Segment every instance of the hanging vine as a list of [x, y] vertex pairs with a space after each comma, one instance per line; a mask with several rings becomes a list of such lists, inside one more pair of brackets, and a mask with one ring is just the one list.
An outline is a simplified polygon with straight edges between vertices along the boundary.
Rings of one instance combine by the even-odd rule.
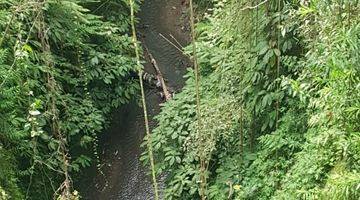
[[[51, 60], [51, 55], [50, 46], [48, 38], [48, 32], [49, 30], [45, 21], [43, 12], [40, 14], [38, 36], [41, 43], [41, 47], [43, 55], [43, 59], [44, 65], [48, 67], [49, 71], [46, 76], [47, 88], [49, 92], [49, 105], [47, 105], [50, 117], [52, 134], [57, 138], [59, 143], [58, 152], [61, 157], [62, 163], [62, 172], [64, 176], [64, 180], [58, 189], [54, 194], [56, 199], [57, 194], [60, 194], [60, 199], [73, 199], [72, 192], [72, 185], [70, 176], [69, 171], [70, 162], [70, 158], [67, 147], [67, 139], [63, 134], [60, 127], [59, 120], [59, 111], [57, 107], [57, 95], [61, 92], [56, 80], [53, 74], [54, 72], [54, 64]], [[38, 9], [42, 11], [42, 8]], [[45, 1], [42, 3], [46, 3]]]

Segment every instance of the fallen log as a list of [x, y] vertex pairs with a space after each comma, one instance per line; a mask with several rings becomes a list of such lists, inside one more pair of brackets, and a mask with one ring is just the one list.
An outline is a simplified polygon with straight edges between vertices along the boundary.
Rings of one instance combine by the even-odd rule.
[[[160, 84], [160, 86], [163, 90], [163, 93], [166, 101], [170, 100], [172, 96], [167, 87], [164, 79], [159, 67], [158, 66], [156, 61], [152, 54], [150, 52], [148, 48], [144, 45], [144, 48], [146, 53], [149, 57], [152, 64], [155, 70], [157, 75], [156, 76], [157, 79]], [[158, 84], [157, 85], [158, 87]]]

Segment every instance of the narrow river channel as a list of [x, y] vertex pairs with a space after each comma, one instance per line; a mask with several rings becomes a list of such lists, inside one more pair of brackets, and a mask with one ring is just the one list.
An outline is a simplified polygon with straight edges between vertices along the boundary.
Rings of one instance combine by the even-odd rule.
[[[135, 101], [114, 111], [110, 128], [104, 132], [100, 140], [100, 155], [103, 166], [101, 166], [107, 180], [108, 186], [103, 189], [104, 181], [102, 176], [94, 172], [85, 175], [84, 181], [82, 184], [82, 195], [84, 199], [95, 200], [146, 200], [153, 199], [153, 190], [150, 178], [147, 174], [147, 169], [142, 166], [139, 160], [142, 150], [140, 147], [145, 133], [143, 114], [142, 108]], [[141, 11], [137, 14], [140, 21], [138, 25], [139, 38], [147, 47], [156, 60], [164, 76], [167, 81], [167, 85], [175, 91], [180, 91], [184, 83], [183, 77], [189, 64], [188, 60], [174, 45], [178, 46], [183, 46], [187, 45], [189, 41], [188, 28], [186, 16], [187, 8], [183, 0], [144, 0], [141, 6]], [[152, 128], [156, 125], [153, 117], [160, 112], [160, 105], [163, 101], [159, 94], [159, 90], [148, 87], [146, 89], [146, 97], [150, 122]], [[145, 66], [145, 71], [154, 74], [155, 72], [148, 60]], [[159, 177], [160, 187], [163, 187], [163, 178]]]

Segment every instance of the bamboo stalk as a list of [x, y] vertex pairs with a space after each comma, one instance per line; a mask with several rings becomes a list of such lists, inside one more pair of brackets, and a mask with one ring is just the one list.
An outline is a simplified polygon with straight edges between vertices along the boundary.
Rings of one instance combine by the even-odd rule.
[[[196, 105], [197, 127], [197, 134], [200, 135], [201, 133], [200, 128], [201, 130], [201, 120], [200, 99], [200, 79], [199, 68], [197, 59], [196, 46], [196, 40], [194, 16], [193, 0], [189, 0], [190, 12], [190, 19], [191, 31], [192, 41], [193, 61], [194, 65], [195, 81], [196, 101]], [[199, 155], [200, 163], [200, 195], [202, 200], [206, 200], [206, 189], [207, 181], [205, 173], [207, 167], [207, 162], [205, 158], [204, 157], [203, 152], [200, 152], [200, 157]], [[199, 150], [204, 151], [202, 148]]]
[[153, 185], [154, 187], [155, 200], [159, 200], [158, 187], [156, 178], [156, 174], [154, 160], [152, 143], [149, 125], [145, 95], [143, 81], [143, 71], [141, 67], [140, 59], [140, 55], [139, 51], [138, 42], [136, 34], [135, 23], [134, 8], [134, 4], [133, 0], [129, 0], [130, 5], [131, 23], [132, 33], [133, 43], [135, 51], [136, 57], [136, 61], [139, 78], [141, 92], [143, 109], [144, 115], [144, 121], [146, 130], [146, 134], [148, 138], [147, 144], [151, 168]]

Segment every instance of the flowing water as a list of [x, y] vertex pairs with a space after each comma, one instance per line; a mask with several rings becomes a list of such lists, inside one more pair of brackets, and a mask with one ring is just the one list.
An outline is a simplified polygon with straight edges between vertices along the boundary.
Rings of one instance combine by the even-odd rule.
[[[153, 189], [150, 177], [147, 175], [148, 169], [143, 167], [139, 160], [142, 150], [140, 147], [145, 132], [143, 114], [142, 108], [135, 101], [114, 111], [110, 128], [106, 130], [100, 140], [100, 155], [103, 166], [101, 166], [109, 186], [102, 190], [104, 183], [104, 178], [93, 170], [86, 174], [81, 187], [83, 188], [82, 195], [84, 199], [95, 200], [144, 200], [153, 199]], [[184, 83], [183, 76], [189, 63], [188, 59], [173, 45], [182, 46], [188, 44], [188, 28], [185, 17], [186, 9], [186, 5], [183, 6], [184, 0], [146, 0], [142, 3], [141, 10], [138, 15], [140, 22], [138, 26], [139, 38], [147, 47], [156, 60], [164, 76], [167, 81], [167, 85], [176, 91], [180, 90]], [[150, 122], [152, 128], [156, 125], [153, 117], [159, 113], [162, 100], [159, 94], [159, 90], [146, 87], [146, 97]], [[154, 73], [153, 68], [149, 62], [145, 64], [145, 70], [150, 73]], [[159, 177], [160, 187], [163, 187], [163, 181], [164, 177]], [[173, 43], [172, 44], [163, 37], [165, 37]]]

